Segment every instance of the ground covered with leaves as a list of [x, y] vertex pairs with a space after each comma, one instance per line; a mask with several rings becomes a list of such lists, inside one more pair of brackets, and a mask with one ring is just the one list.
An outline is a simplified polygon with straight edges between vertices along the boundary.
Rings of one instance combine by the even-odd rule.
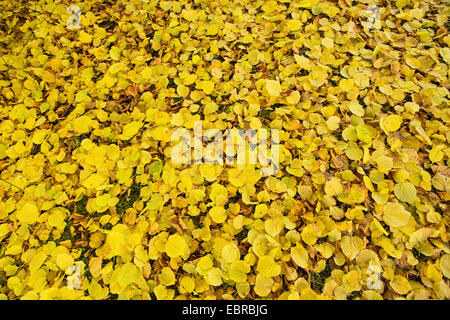
[[[67, 2], [55, 0], [1, 1], [0, 39], [0, 299], [450, 299], [449, 194], [449, 132], [448, 83], [450, 56], [448, 28], [449, 3], [441, 0], [354, 1], [282, 0], [185, 0], [177, 1], [135, 0]], [[212, 164], [175, 165], [171, 160], [171, 134], [177, 127], [191, 128], [196, 120], [203, 120], [203, 128], [271, 128], [280, 130], [280, 170], [273, 176], [261, 176], [258, 165], [237, 166]], [[69, 5], [80, 7], [80, 28], [68, 28]], [[379, 15], [367, 10], [370, 5], [377, 5]]]

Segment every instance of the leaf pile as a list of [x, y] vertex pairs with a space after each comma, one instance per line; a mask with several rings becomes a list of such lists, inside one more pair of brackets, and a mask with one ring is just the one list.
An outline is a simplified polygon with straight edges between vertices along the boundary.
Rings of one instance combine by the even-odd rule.
[[[450, 299], [449, 194], [450, 189], [448, 81], [450, 57], [448, 28], [449, 4], [444, 0], [357, 1], [281, 0], [82, 1], [80, 30], [66, 27], [68, 1], [1, 1], [0, 39], [0, 299]], [[190, 129], [200, 119], [204, 128], [271, 128], [280, 130], [280, 169], [275, 176], [260, 176], [260, 165], [230, 166], [211, 164], [173, 165], [171, 133], [179, 127]], [[81, 286], [74, 289], [66, 284], [73, 279], [74, 265], [81, 271]], [[379, 19], [372, 19], [366, 8], [374, 4], [379, 5]]]

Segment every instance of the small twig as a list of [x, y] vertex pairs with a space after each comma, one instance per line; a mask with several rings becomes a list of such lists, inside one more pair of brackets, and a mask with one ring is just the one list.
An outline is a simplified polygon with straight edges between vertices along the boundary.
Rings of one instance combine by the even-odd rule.
[[17, 188], [23, 192], [25, 191], [21, 188], [13, 184], [8, 181], [1, 178], [0, 179], [0, 180], [8, 184]]

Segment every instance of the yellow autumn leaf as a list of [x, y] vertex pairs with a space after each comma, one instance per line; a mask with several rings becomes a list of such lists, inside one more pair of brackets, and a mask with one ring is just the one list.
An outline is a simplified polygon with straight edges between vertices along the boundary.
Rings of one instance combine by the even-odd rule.
[[265, 83], [265, 88], [270, 97], [277, 97], [279, 96], [281, 92], [281, 88], [280, 83], [276, 80], [271, 80], [267, 79]]
[[381, 118], [380, 122], [380, 126], [382, 130], [386, 133], [397, 131], [401, 126], [402, 122], [402, 117], [399, 115], [390, 115], [385, 117]]
[[91, 43], [92, 39], [92, 36], [86, 32], [85, 31], [81, 31], [79, 37], [79, 39], [81, 42], [86, 44]]
[[173, 258], [181, 256], [183, 256], [188, 248], [187, 244], [184, 238], [177, 234], [173, 234], [175, 235], [170, 235], [165, 245], [165, 251], [169, 257]]
[[393, 280], [391, 282], [390, 280], [390, 285], [394, 290], [396, 292], [399, 294], [404, 295], [408, 293], [412, 289], [407, 279], [404, 277], [400, 275], [395, 275]]
[[443, 273], [446, 278], [450, 279], [450, 254], [444, 254], [440, 259], [440, 267]]
[[364, 247], [364, 243], [363, 242], [359, 237], [353, 236], [352, 237], [348, 236], [344, 236], [341, 240], [341, 245], [342, 251], [349, 260], [353, 260], [359, 253]]
[[215, 223], [224, 223], [227, 218], [226, 210], [222, 207], [220, 207], [216, 206], [211, 209], [208, 214]]
[[83, 181], [83, 186], [89, 189], [97, 188], [98, 187], [104, 184], [107, 180], [107, 178], [102, 175], [98, 173], [92, 173], [88, 178]]
[[402, 204], [398, 203], [389, 202], [384, 205], [383, 218], [383, 219], [389, 226], [397, 228], [405, 226], [408, 222], [411, 216], [411, 213], [404, 208]]
[[27, 202], [17, 211], [16, 216], [20, 223], [27, 224], [33, 224], [37, 222], [39, 216], [39, 212], [37, 207], [35, 203]]
[[59, 254], [56, 258], [56, 263], [58, 267], [62, 270], [66, 271], [68, 267], [73, 265], [74, 264], [74, 260], [72, 256], [66, 253], [62, 253], [64, 254]]
[[251, 269], [247, 262], [240, 260], [236, 260], [231, 263], [231, 264], [230, 268], [228, 272], [231, 280], [235, 281], [236, 282], [241, 283], [245, 282], [247, 278], [247, 274], [249, 273]]
[[213, 81], [202, 81], [200, 84], [200, 86], [204, 93], [208, 95], [212, 93], [214, 90], [214, 88], [215, 86]]
[[280, 274], [281, 270], [281, 268], [279, 264], [277, 264], [273, 258], [269, 256], [266, 255], [259, 258], [256, 270], [263, 276], [268, 278], [276, 276]]
[[449, 9], [444, 1], [395, 0], [391, 2], [295, 0], [231, 1], [127, 1], [116, 3], [88, 0], [64, 8], [38, 0], [2, 2], [0, 77], [0, 300], [70, 300], [74, 299], [165, 300], [226, 300], [243, 299], [316, 300], [449, 299], [448, 195], [449, 189], [448, 73], [450, 61], [448, 26]]
[[290, 252], [293, 261], [300, 267], [304, 269], [308, 269], [310, 262], [309, 254], [308, 253], [304, 247], [300, 245], [295, 246], [297, 247], [291, 247]]

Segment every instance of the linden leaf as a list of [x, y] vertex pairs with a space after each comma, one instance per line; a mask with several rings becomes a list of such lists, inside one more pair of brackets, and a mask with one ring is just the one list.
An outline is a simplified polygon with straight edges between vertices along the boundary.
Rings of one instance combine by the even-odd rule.
[[412, 290], [411, 286], [406, 278], [400, 275], [395, 275], [393, 280], [391, 281], [390, 282], [391, 287], [395, 290], [394, 291], [402, 295], [404, 295], [408, 293], [408, 292]]
[[349, 104], [349, 110], [354, 114], [360, 117], [362, 117], [363, 116], [365, 112], [363, 108], [360, 104], [356, 102], [353, 102]]
[[268, 278], [276, 276], [280, 274], [281, 270], [281, 269], [280, 265], [276, 263], [272, 257], [265, 255], [267, 256], [262, 256], [258, 261], [258, 262], [256, 270], [263, 276]]
[[226, 209], [225, 209], [222, 207], [215, 206], [217, 207], [213, 207], [209, 212], [209, 215], [215, 223], [224, 223], [227, 218]]
[[206, 278], [209, 285], [216, 286], [220, 286], [222, 283], [222, 271], [218, 268], [211, 268], [207, 273], [207, 274]]
[[266, 80], [265, 87], [270, 97], [277, 97], [280, 95], [281, 91], [281, 87], [278, 81], [274, 80]]
[[202, 81], [200, 84], [200, 88], [202, 89], [205, 94], [210, 95], [213, 91], [215, 86], [214, 82], [210, 81]]
[[387, 134], [391, 132], [397, 131], [401, 126], [402, 122], [402, 117], [398, 115], [390, 115], [388, 116], [380, 119], [380, 126], [383, 131]]
[[444, 275], [447, 279], [450, 279], [450, 254], [444, 254], [440, 259], [440, 267]]
[[187, 244], [184, 238], [177, 234], [173, 234], [175, 235], [170, 235], [165, 245], [165, 251], [169, 257], [173, 258], [181, 256], [183, 256], [188, 248]]
[[240, 253], [238, 247], [234, 245], [230, 244], [225, 246], [224, 246], [222, 250], [222, 257], [226, 263], [231, 263], [235, 261], [240, 259]]
[[37, 207], [36, 207], [35, 203], [32, 203], [28, 202], [23, 205], [17, 212], [16, 217], [20, 222], [20, 223], [27, 224], [33, 224], [37, 222], [39, 216], [39, 212]]
[[414, 201], [417, 195], [415, 186], [411, 183], [409, 182], [405, 182], [403, 183], [399, 183], [394, 186], [394, 193], [397, 198], [401, 201], [407, 202], [412, 204]]
[[256, 281], [254, 289], [255, 292], [258, 296], [263, 297], [267, 296], [272, 290], [272, 288], [274, 284], [274, 280], [270, 277], [265, 277], [259, 274], [256, 277]]
[[231, 263], [231, 264], [230, 268], [228, 272], [231, 280], [235, 281], [236, 282], [241, 283], [245, 282], [247, 278], [247, 274], [249, 273], [251, 269], [247, 262], [240, 260], [236, 260]]
[[292, 260], [299, 266], [304, 269], [308, 269], [310, 262], [309, 255], [305, 248], [300, 245], [295, 246], [297, 247], [291, 247], [290, 253], [291, 253]]
[[87, 179], [83, 181], [83, 186], [86, 188], [91, 189], [96, 188], [104, 184], [107, 180], [107, 178], [102, 175], [97, 173], [92, 173]]
[[92, 36], [84, 31], [81, 31], [79, 36], [79, 40], [83, 43], [87, 44], [91, 42], [92, 40]]
[[139, 132], [139, 130], [143, 125], [143, 123], [135, 121], [132, 122], [127, 124], [123, 127], [123, 131], [121, 135], [120, 135], [117, 137], [123, 140], [128, 140], [130, 139]]
[[398, 203], [387, 202], [384, 206], [383, 216], [383, 220], [390, 226], [396, 228], [405, 226], [408, 222], [411, 216], [410, 212], [405, 209], [402, 204]]
[[364, 243], [360, 238], [355, 236], [351, 237], [347, 236], [344, 236], [341, 240], [341, 244], [342, 252], [350, 259], [348, 260], [353, 260], [359, 253], [364, 247]]
[[60, 269], [65, 271], [68, 267], [73, 265], [74, 264], [74, 260], [72, 256], [66, 253], [62, 253], [64, 254], [59, 254], [56, 258], [56, 264]]
[[125, 263], [120, 269], [120, 271], [117, 277], [117, 280], [122, 287], [125, 287], [132, 283], [136, 282], [138, 278], [139, 274], [139, 272], [137, 266], [132, 263]]

